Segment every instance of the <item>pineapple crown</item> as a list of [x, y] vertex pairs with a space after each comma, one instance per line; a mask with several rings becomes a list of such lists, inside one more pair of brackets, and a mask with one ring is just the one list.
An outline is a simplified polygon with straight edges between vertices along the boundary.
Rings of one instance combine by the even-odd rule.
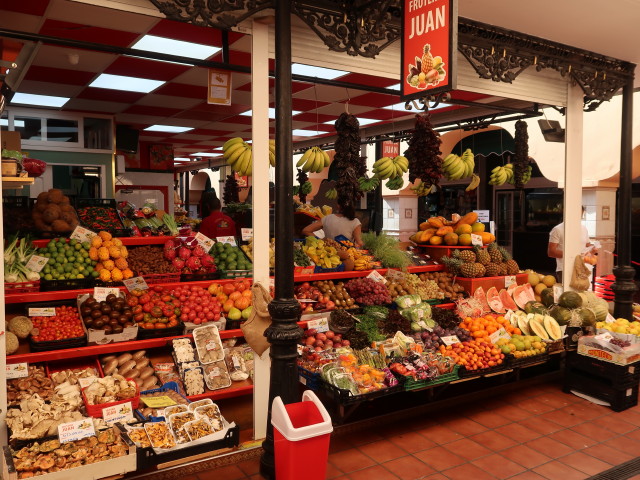
[[429, 53], [430, 49], [430, 44], [425, 44], [423, 48], [423, 52], [426, 54], [427, 53]]
[[489, 243], [487, 247], [489, 251], [492, 251], [498, 249], [498, 245], [497, 242], [491, 242], [493, 243]]
[[502, 256], [504, 261], [506, 262], [512, 260], [512, 255], [503, 247], [498, 247], [498, 249]]
[[462, 266], [463, 262], [459, 259], [446, 256], [444, 256], [440, 258], [440, 259], [451, 272], [451, 273], [458, 274], [461, 266]]

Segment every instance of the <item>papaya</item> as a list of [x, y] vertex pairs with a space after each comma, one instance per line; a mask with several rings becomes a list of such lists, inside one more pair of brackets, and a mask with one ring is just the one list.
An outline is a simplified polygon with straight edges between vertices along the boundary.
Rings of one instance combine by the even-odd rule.
[[450, 232], [451, 233], [447, 233], [444, 237], [444, 243], [449, 246], [452, 246], [457, 245], [458, 241], [458, 236], [456, 233]]
[[421, 232], [420, 240], [418, 243], [422, 244], [426, 244], [435, 233], [436, 232], [432, 230], [434, 229], [431, 229]]
[[441, 245], [442, 243], [443, 237], [436, 235], [434, 235], [430, 237], [429, 242], [432, 245]]
[[432, 226], [429, 223], [429, 222], [424, 221], [426, 222], [422, 222], [419, 226], [419, 230], [423, 231], [426, 230]]
[[466, 224], [462, 224], [462, 225], [457, 226], [454, 232], [455, 233], [459, 235], [472, 233], [472, 228], [470, 225]]
[[494, 242], [496, 237], [492, 234], [488, 232], [481, 232], [479, 233], [478, 233], [482, 238], [483, 245], [487, 245]]
[[427, 221], [431, 226], [437, 229], [443, 227], [444, 225], [442, 221], [439, 217], [432, 217], [427, 220]]
[[449, 233], [453, 233], [453, 227], [449, 226], [442, 226], [444, 227], [440, 227], [436, 232], [436, 235], [441, 236], [443, 237]]
[[460, 219], [457, 224], [458, 226], [464, 224], [466, 224], [471, 225], [477, 221], [478, 215], [476, 212], [469, 212]]

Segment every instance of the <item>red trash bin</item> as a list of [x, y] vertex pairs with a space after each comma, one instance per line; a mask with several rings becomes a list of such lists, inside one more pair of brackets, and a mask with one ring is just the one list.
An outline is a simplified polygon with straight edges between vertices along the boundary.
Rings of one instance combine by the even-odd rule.
[[330, 434], [333, 430], [331, 418], [323, 405], [313, 391], [308, 390], [303, 393], [302, 402], [284, 405], [280, 397], [276, 397], [273, 402], [272, 409], [271, 423], [274, 429], [276, 480], [321, 480], [325, 479], [330, 439]]

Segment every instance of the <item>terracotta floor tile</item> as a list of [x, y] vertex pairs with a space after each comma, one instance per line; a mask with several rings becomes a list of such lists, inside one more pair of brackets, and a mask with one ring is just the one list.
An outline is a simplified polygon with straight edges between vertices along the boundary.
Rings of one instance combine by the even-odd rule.
[[573, 453], [558, 459], [562, 463], [566, 464], [575, 469], [590, 475], [594, 475], [609, 469], [611, 465], [599, 459], [581, 452], [575, 452]]
[[572, 448], [562, 443], [547, 437], [543, 437], [527, 442], [526, 445], [535, 450], [551, 458], [558, 458], [569, 454], [573, 452]]
[[532, 440], [541, 436], [539, 433], [523, 426], [517, 423], [512, 423], [496, 429], [494, 430], [514, 440], [519, 443], [523, 443]]
[[640, 441], [640, 429], [636, 429], [636, 430], [629, 432], [626, 434], [624, 435], [635, 440]]
[[517, 445], [517, 446], [509, 448], [500, 452], [500, 455], [521, 465], [526, 468], [530, 469], [551, 461], [551, 458], [525, 445]]
[[463, 438], [463, 436], [443, 426], [439, 425], [434, 425], [436, 426], [417, 431], [422, 435], [428, 440], [432, 441], [439, 445], [445, 444]]
[[547, 420], [554, 422], [566, 428], [575, 426], [585, 421], [578, 416], [568, 413], [562, 410], [556, 410], [551, 412], [545, 413], [542, 417]]
[[599, 418], [593, 422], [596, 423], [600, 426], [618, 434], [625, 434], [632, 431], [638, 428], [634, 425], [626, 422], [622, 419], [619, 419], [612, 415], [600, 418]]
[[468, 418], [462, 417], [452, 420], [446, 421], [448, 422], [441, 424], [444, 426], [451, 429], [456, 432], [464, 436], [470, 436], [479, 433], [487, 431], [486, 427]]
[[435, 472], [432, 468], [424, 463], [414, 456], [411, 455], [403, 457], [381, 464], [386, 468], [402, 480], [416, 480], [421, 479]]
[[487, 448], [494, 451], [500, 451], [513, 446], [517, 444], [518, 442], [495, 431], [491, 430], [491, 431], [484, 432], [473, 436], [468, 438], [474, 441]]
[[492, 453], [489, 449], [474, 441], [466, 438], [444, 445], [448, 450], [457, 455], [470, 461]]
[[514, 422], [523, 420], [532, 416], [532, 414], [526, 410], [523, 409], [510, 404], [505, 404], [505, 405], [489, 410], [508, 419]]
[[435, 473], [435, 474], [429, 476], [422, 479], [420, 480], [449, 480], [445, 476], [439, 473]]
[[632, 439], [625, 436], [618, 436], [618, 437], [608, 440], [604, 444], [610, 447], [626, 453], [631, 454], [636, 456], [640, 455], [640, 442]]
[[575, 426], [570, 429], [591, 438], [599, 440], [601, 442], [616, 436], [616, 433], [611, 431], [606, 428], [599, 426], [597, 421], [593, 422], [586, 422]]
[[569, 395], [560, 393], [558, 394], [553, 394], [543, 395], [538, 398], [540, 402], [548, 405], [557, 409], [565, 407], [574, 403], [574, 399]]
[[382, 440], [360, 446], [359, 450], [371, 458], [378, 463], [381, 463], [401, 457], [406, 456], [408, 453], [393, 443], [387, 440]]
[[589, 447], [598, 443], [598, 440], [593, 438], [587, 437], [576, 432], [571, 429], [564, 429], [548, 435], [550, 439], [551, 438], [567, 445], [575, 450], [580, 450]]
[[545, 477], [543, 477], [534, 472], [530, 471], [526, 471], [522, 473], [510, 478], [509, 480], [545, 480]]
[[332, 464], [332, 463], [328, 462], [327, 464], [326, 473], [326, 479], [333, 479], [335, 478], [343, 475], [343, 473], [339, 468]]
[[399, 477], [393, 474], [388, 470], [382, 466], [378, 465], [375, 465], [349, 474], [349, 478], [352, 480], [368, 480], [372, 479], [381, 480], [398, 480]]
[[624, 421], [634, 425], [640, 428], [640, 413], [636, 412], [631, 409], [629, 409], [622, 412], [614, 413], [615, 419], [620, 419]]
[[480, 412], [469, 417], [476, 422], [490, 429], [494, 429], [510, 423], [510, 420], [497, 413], [489, 411], [483, 411], [485, 412]]
[[519, 464], [505, 458], [499, 454], [493, 454], [474, 460], [472, 463], [484, 471], [488, 472], [499, 479], [505, 479], [517, 474], [524, 472], [526, 468]]
[[[247, 461], [240, 462], [236, 464], [245, 475], [250, 476], [260, 472], [260, 461], [259, 457], [254, 459], [246, 460]], [[189, 480], [182, 477], [181, 477], [181, 480]]]
[[408, 431], [408, 432], [388, 438], [388, 440], [408, 453], [412, 453], [436, 446], [436, 443], [428, 439], [423, 435], [417, 432]]
[[460, 465], [466, 462], [466, 460], [453, 453], [441, 446], [437, 446], [437, 447], [419, 452], [415, 453], [414, 456], [437, 471], [441, 471], [447, 469]]
[[342, 472], [348, 473], [374, 465], [376, 463], [357, 449], [344, 450], [346, 451], [330, 454], [329, 457], [329, 462], [340, 469]]
[[467, 463], [462, 465], [452, 468], [443, 472], [446, 477], [452, 480], [496, 480], [494, 476], [482, 469], [470, 463]]
[[537, 473], [550, 480], [581, 480], [587, 478], [588, 475], [558, 461], [553, 461], [537, 467], [533, 469], [535, 473]]
[[541, 414], [553, 411], [556, 407], [542, 402], [536, 398], [534, 399], [530, 398], [519, 402], [514, 405], [518, 408], [521, 408], [533, 414]]
[[630, 454], [604, 444], [597, 444], [581, 451], [584, 453], [599, 459], [613, 466], [619, 465], [635, 458], [638, 454]]
[[539, 433], [543, 435], [549, 435], [555, 432], [559, 431], [563, 429], [563, 427], [554, 422], [550, 421], [546, 419], [542, 416], [533, 417], [523, 420], [517, 423], [523, 426]]
[[607, 407], [590, 403], [580, 402], [579, 403], [575, 403], [561, 409], [564, 412], [576, 415], [586, 421], [610, 415], [612, 411]]

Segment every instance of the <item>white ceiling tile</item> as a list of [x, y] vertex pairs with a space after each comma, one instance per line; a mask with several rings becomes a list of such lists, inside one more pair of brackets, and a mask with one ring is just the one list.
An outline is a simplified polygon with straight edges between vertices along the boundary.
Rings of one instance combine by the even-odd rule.
[[199, 104], [204, 100], [184, 97], [170, 96], [155, 94], [147, 94], [135, 103], [138, 105], [161, 107], [183, 109], [189, 109]]
[[123, 103], [111, 102], [107, 102], [95, 100], [82, 99], [72, 98], [64, 107], [65, 110], [90, 111], [94, 111], [114, 113], [118, 113], [127, 109], [130, 105]]
[[44, 82], [25, 80], [20, 85], [19, 91], [22, 93], [28, 93], [72, 98], [79, 94], [84, 88], [83, 86], [67, 85]]
[[[334, 103], [317, 108], [318, 113], [332, 115], [339, 115], [345, 111], [345, 105], [341, 103]], [[364, 106], [349, 104], [348, 109], [351, 114], [357, 115], [364, 112], [372, 110], [372, 107]]]
[[[98, 52], [46, 45], [42, 45], [39, 50], [34, 60], [33, 65], [55, 68], [61, 68], [71, 70], [75, 70], [100, 73], [114, 61], [116, 60], [117, 56], [112, 54]], [[69, 61], [69, 54], [77, 54], [79, 59], [78, 64], [72, 65]]]
[[194, 67], [172, 79], [172, 83], [179, 83], [200, 86], [207, 86], [207, 69], [198, 67]]

